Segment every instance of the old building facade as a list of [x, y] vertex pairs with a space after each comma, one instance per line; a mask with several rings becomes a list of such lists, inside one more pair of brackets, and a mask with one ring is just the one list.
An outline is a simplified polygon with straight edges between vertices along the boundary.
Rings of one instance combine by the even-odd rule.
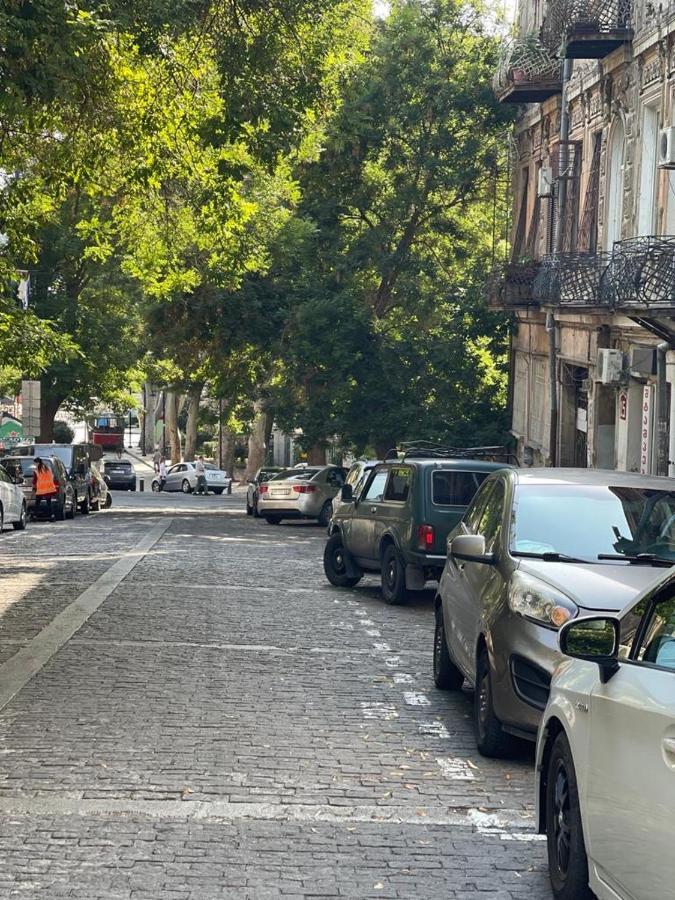
[[498, 274], [491, 289], [491, 303], [514, 314], [511, 360], [512, 429], [522, 463], [588, 466], [675, 475], [675, 368], [675, 7], [635, 0], [521, 0], [518, 37], [506, 49], [494, 84], [501, 101], [519, 104], [511, 152], [513, 193], [511, 260]]

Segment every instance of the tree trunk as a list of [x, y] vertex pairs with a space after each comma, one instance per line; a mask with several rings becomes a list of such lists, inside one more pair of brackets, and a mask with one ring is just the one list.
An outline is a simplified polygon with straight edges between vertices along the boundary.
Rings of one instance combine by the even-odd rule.
[[61, 398], [41, 396], [40, 413], [40, 435], [33, 435], [38, 441], [45, 442], [50, 442], [54, 439], [53, 428], [55, 417], [63, 401]]
[[320, 444], [316, 444], [308, 450], [308, 464], [313, 465], [322, 466], [326, 464], [326, 447]]
[[160, 408], [161, 398], [161, 394], [156, 385], [151, 384], [149, 381], [144, 384], [144, 403], [142, 441], [142, 446], [143, 452], [147, 455], [152, 456], [158, 443], [156, 436], [156, 429], [157, 415]]
[[234, 472], [236, 447], [236, 432], [232, 429], [223, 424], [220, 439], [220, 464], [223, 469], [233, 476]]
[[201, 395], [203, 390], [204, 384], [202, 381], [193, 385], [188, 392], [188, 413], [185, 438], [185, 459], [189, 461], [194, 460], [196, 451], [198, 424], [198, 419]]
[[180, 435], [178, 427], [178, 409], [180, 400], [180, 396], [176, 391], [170, 390], [165, 390], [165, 410], [166, 432], [169, 442], [171, 459], [171, 463], [174, 464], [181, 461], [181, 444]]
[[266, 436], [271, 430], [270, 421], [273, 417], [272, 411], [266, 409], [263, 400], [258, 400], [254, 405], [255, 417], [252, 431], [248, 443], [248, 455], [245, 478], [252, 478], [258, 469], [264, 464], [267, 448]]

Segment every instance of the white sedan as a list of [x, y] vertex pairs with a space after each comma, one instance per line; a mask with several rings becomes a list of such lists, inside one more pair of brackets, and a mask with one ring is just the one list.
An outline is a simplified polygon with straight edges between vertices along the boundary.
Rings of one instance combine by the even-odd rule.
[[[5, 524], [11, 523], [16, 531], [26, 529], [27, 513], [27, 507], [23, 492], [6, 470], [0, 464], [0, 534]], [[22, 484], [22, 476], [20, 476]]]
[[560, 630], [560, 650], [575, 659], [563, 663], [555, 673], [537, 744], [537, 813], [540, 832], [546, 832], [551, 883], [556, 900], [584, 900], [596, 896], [602, 900], [655, 900], [675, 896], [675, 615], [675, 572], [671, 569], [616, 618], [602, 615], [570, 621]]
[[[197, 484], [197, 476], [194, 462], [183, 462], [171, 466], [167, 471], [167, 475], [163, 491], [181, 491], [189, 494], [196, 490]], [[224, 491], [231, 494], [232, 479], [226, 471], [219, 469], [213, 464], [205, 463], [205, 473], [207, 490], [221, 495]], [[160, 481], [157, 474], [152, 481], [152, 490], [156, 492], [160, 491]]]

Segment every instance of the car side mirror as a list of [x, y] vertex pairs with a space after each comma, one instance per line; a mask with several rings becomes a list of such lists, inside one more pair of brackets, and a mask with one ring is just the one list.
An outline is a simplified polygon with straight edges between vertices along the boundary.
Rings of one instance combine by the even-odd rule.
[[248, 484], [256, 485], [257, 483], [255, 479], [250, 478], [246, 480]]
[[559, 645], [562, 653], [573, 658], [598, 663], [602, 684], [606, 683], [619, 669], [618, 655], [620, 636], [620, 624], [617, 618], [603, 616], [593, 616], [570, 621], [561, 628], [559, 635]]
[[494, 553], [486, 553], [486, 548], [485, 537], [479, 534], [475, 535], [466, 534], [457, 536], [450, 542], [449, 549], [449, 554], [455, 559], [489, 565], [496, 563], [496, 557]]
[[344, 502], [353, 502], [353, 489], [352, 485], [345, 484], [341, 487], [340, 494], [341, 500]]

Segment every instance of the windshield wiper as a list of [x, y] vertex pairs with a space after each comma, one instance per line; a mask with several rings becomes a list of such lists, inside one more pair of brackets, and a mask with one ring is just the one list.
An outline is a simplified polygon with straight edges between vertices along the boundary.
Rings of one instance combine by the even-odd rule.
[[546, 561], [555, 562], [584, 563], [589, 563], [592, 561], [586, 559], [578, 558], [554, 551], [549, 551], [540, 553], [523, 551], [511, 551], [511, 556], [516, 557], [539, 559]]
[[653, 553], [638, 553], [636, 554], [599, 554], [597, 558], [600, 560], [625, 561], [636, 564], [643, 564], [658, 565], [670, 567], [675, 565], [675, 559], [669, 559]]

